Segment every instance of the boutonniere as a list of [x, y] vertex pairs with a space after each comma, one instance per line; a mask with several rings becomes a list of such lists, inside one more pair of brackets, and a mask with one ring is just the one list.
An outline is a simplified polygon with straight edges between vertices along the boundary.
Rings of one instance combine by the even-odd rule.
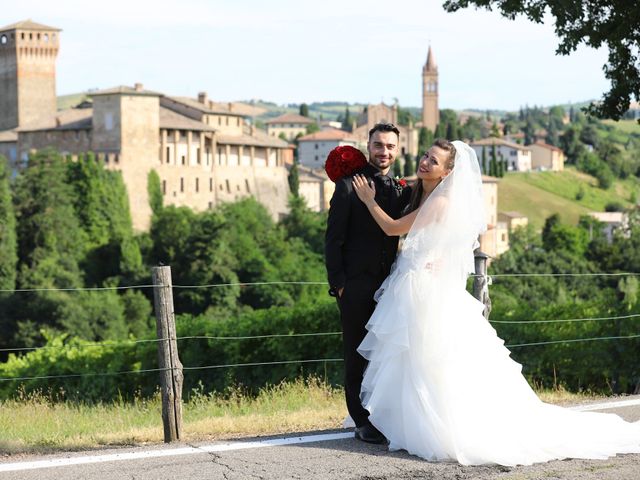
[[350, 175], [357, 170], [367, 165], [367, 160], [363, 153], [358, 149], [348, 145], [335, 147], [329, 154], [325, 164], [325, 170], [328, 176], [333, 182], [337, 182], [341, 177]]
[[401, 193], [408, 185], [407, 181], [403, 178], [397, 177], [396, 175], [395, 180], [395, 187], [398, 192]]

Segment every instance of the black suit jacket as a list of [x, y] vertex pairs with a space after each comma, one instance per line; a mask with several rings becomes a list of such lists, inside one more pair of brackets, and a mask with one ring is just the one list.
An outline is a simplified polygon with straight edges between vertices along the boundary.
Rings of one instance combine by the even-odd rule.
[[[347, 278], [351, 278], [363, 273], [383, 278], [387, 276], [397, 253], [399, 236], [387, 236], [377, 224], [362, 201], [357, 196], [352, 185], [353, 176], [346, 176], [336, 182], [335, 190], [330, 203], [325, 240], [325, 259], [329, 285], [332, 291], [342, 288], [345, 284]], [[410, 196], [409, 186], [402, 187], [396, 180], [391, 178], [391, 187], [385, 189], [381, 174], [374, 166], [368, 165], [356, 172], [362, 174], [368, 179], [374, 181], [376, 192], [375, 200], [391, 218], [397, 219], [408, 204]]]

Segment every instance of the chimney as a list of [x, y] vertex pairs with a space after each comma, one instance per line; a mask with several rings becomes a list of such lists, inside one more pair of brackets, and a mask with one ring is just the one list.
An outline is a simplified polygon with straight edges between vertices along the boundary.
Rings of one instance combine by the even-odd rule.
[[251, 124], [250, 129], [250, 134], [251, 136], [255, 136], [256, 130], [256, 129], [255, 125]]
[[231, 102], [228, 103], [228, 108], [229, 112], [233, 112], [233, 103]]
[[207, 105], [208, 101], [208, 96], [206, 92], [199, 92], [198, 95], [198, 102], [203, 104]]
[[143, 91], [143, 84], [141, 83], [136, 83], [135, 82], [134, 89], [136, 92], [140, 92]]
[[61, 125], [61, 118], [57, 116], [55, 119], [56, 127], [60, 127]]

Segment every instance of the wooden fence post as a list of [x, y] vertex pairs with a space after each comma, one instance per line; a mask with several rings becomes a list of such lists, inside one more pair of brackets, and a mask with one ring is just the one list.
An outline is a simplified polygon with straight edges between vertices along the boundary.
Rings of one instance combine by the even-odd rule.
[[162, 404], [162, 415], [164, 431], [164, 441], [168, 443], [180, 439], [182, 430], [182, 398], [183, 376], [182, 365], [178, 356], [173, 298], [172, 289], [171, 270], [169, 266], [152, 267], [152, 279], [154, 287], [154, 307], [156, 315], [156, 320], [158, 344], [158, 357], [159, 361]]
[[476, 275], [473, 281], [473, 296], [485, 305], [483, 315], [488, 320], [491, 309], [491, 301], [488, 289], [489, 282], [487, 274], [487, 261], [489, 256], [477, 249], [474, 254]]

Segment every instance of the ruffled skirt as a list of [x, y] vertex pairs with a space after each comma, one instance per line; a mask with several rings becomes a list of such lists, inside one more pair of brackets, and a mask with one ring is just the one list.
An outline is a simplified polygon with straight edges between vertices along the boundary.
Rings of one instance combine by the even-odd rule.
[[640, 422], [630, 423], [613, 414], [578, 412], [547, 404], [539, 400], [521, 373], [521, 365], [510, 359], [510, 353], [482, 313], [483, 305], [465, 291], [463, 282], [444, 281], [428, 269], [412, 269], [400, 266], [386, 280], [376, 309], [367, 325], [368, 333], [358, 350], [370, 362], [364, 376], [361, 393], [363, 404], [371, 412], [370, 421], [388, 438], [390, 450], [402, 449], [429, 460], [450, 460], [466, 465], [484, 464], [523, 465], [563, 458], [603, 459], [616, 454], [640, 452]]

